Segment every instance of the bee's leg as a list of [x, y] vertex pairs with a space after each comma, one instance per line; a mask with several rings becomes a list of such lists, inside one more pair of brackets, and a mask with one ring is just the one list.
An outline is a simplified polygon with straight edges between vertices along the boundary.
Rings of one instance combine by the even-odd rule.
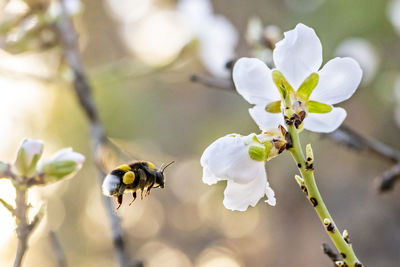
[[137, 196], [136, 192], [137, 191], [133, 192], [132, 197], [133, 195], [133, 199], [129, 204], [130, 207], [131, 205], [135, 200]]
[[150, 191], [153, 187], [154, 183], [154, 180], [148, 187], [146, 192], [146, 196], [149, 196], [150, 195]]
[[118, 206], [114, 211], [116, 211], [121, 207], [123, 199], [123, 195], [122, 194], [117, 196], [117, 200]]
[[139, 183], [139, 187], [141, 190], [141, 198], [143, 201], [143, 193], [145, 189], [146, 185], [147, 177], [146, 173], [141, 169], [138, 169], [140, 179]]
[[143, 193], [145, 189], [143, 187], [141, 190], [141, 200], [143, 200]]

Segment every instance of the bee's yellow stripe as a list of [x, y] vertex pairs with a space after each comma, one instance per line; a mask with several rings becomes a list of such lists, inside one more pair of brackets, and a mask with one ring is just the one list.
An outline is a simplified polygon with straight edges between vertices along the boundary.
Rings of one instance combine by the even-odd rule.
[[130, 171], [131, 169], [131, 167], [129, 165], [125, 164], [123, 165], [121, 165], [116, 168], [119, 169], [120, 169], [126, 172]]
[[132, 184], [134, 182], [135, 178], [135, 173], [131, 171], [129, 171], [125, 173], [123, 177], [123, 183], [127, 185], [130, 184]]
[[150, 162], [146, 162], [148, 166], [150, 169], [150, 170], [154, 171], [156, 168], [154, 164]]

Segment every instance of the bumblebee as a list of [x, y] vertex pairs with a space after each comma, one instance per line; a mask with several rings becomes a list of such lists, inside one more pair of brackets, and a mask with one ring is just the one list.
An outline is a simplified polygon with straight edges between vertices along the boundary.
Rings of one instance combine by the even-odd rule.
[[119, 206], [115, 209], [119, 209], [122, 204], [123, 198], [123, 194], [127, 192], [132, 192], [133, 198], [129, 205], [133, 203], [137, 196], [137, 191], [141, 189], [141, 199], [143, 199], [143, 195], [148, 196], [152, 188], [164, 188], [164, 170], [173, 163], [173, 161], [158, 170], [153, 163], [146, 161], [141, 161], [128, 164], [124, 164], [111, 171], [105, 178], [102, 185], [103, 194], [110, 197], [115, 197]]

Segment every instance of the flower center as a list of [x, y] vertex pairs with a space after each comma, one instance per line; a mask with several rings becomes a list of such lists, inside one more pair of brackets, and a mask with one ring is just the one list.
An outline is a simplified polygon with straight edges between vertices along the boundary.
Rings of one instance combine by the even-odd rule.
[[307, 77], [297, 90], [294, 89], [279, 70], [275, 70], [272, 72], [273, 80], [281, 96], [281, 100], [272, 102], [266, 105], [265, 110], [271, 113], [283, 113], [287, 124], [290, 125], [294, 124], [297, 128], [301, 128], [304, 120], [308, 113], [327, 113], [332, 110], [332, 106], [330, 105], [311, 100], [309, 99], [319, 80], [319, 76], [316, 72]]

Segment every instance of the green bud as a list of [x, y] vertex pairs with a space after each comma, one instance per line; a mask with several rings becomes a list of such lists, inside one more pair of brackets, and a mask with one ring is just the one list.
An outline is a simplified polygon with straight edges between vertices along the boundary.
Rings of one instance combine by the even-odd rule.
[[46, 183], [50, 182], [54, 182], [66, 177], [67, 176], [73, 173], [78, 169], [78, 165], [75, 161], [69, 160], [63, 160], [61, 161], [53, 161], [46, 164], [42, 166], [41, 170], [45, 175], [45, 179]]
[[267, 155], [264, 147], [256, 146], [250, 146], [248, 151], [250, 158], [256, 161], [264, 161]]
[[317, 85], [319, 80], [319, 77], [317, 73], [312, 73], [311, 75], [306, 78], [297, 91], [297, 94], [304, 100], [308, 100], [311, 94]]
[[304, 182], [303, 177], [302, 179], [299, 175], [295, 175], [295, 179], [298, 184], [300, 187], [303, 186], [304, 186]]
[[27, 139], [23, 141], [23, 142], [18, 152], [16, 160], [13, 167], [13, 171], [18, 175], [29, 177], [33, 177], [36, 172], [36, 167], [39, 160], [41, 156], [43, 149], [43, 145], [41, 141], [35, 140]]
[[306, 149], [306, 153], [307, 161], [311, 163], [312, 163], [314, 158], [313, 151], [311, 145], [312, 144], [307, 144]]
[[276, 101], [269, 103], [265, 108], [266, 111], [272, 113], [280, 113], [281, 111], [281, 101]]

